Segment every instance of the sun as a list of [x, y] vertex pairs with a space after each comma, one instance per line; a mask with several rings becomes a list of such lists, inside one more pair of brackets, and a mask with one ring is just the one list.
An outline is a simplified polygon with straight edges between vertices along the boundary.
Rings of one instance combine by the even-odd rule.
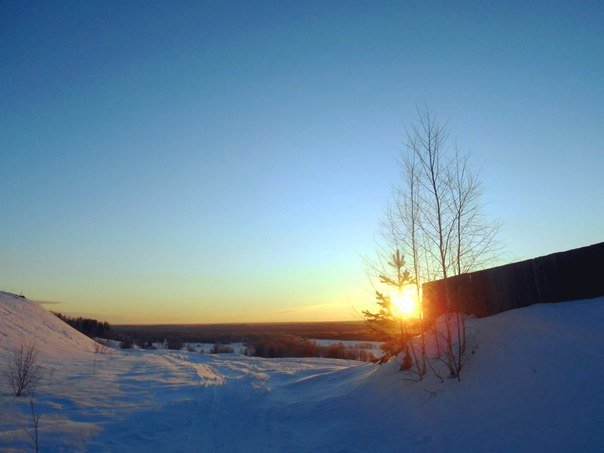
[[403, 317], [420, 317], [420, 308], [415, 288], [410, 286], [403, 288], [401, 292], [397, 291], [391, 293], [390, 295], [394, 311], [399, 313]]

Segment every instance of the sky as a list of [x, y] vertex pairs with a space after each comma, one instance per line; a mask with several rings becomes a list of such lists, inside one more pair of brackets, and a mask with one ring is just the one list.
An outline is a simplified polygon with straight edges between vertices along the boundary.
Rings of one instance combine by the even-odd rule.
[[436, 2], [432, 1], [368, 2], [30, 2], [4, 1], [0, 3], [0, 288], [39, 300], [58, 302], [51, 309], [123, 323], [302, 321], [359, 319], [359, 312], [374, 302], [361, 257], [374, 254], [381, 218], [399, 174], [397, 159], [404, 146], [407, 127], [416, 119], [417, 106], [428, 105], [448, 127], [455, 142], [472, 156], [472, 164], [480, 171], [487, 217], [501, 220], [507, 262], [602, 242], [604, 238], [604, 10], [603, 2]]

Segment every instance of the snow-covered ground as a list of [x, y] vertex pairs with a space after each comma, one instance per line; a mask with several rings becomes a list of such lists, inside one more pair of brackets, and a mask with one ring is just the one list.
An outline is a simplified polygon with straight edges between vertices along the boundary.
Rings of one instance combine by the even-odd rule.
[[[479, 347], [462, 372], [462, 381], [449, 380], [442, 384], [431, 378], [421, 383], [408, 381], [395, 361], [381, 367], [359, 362], [323, 359], [264, 359], [233, 354], [215, 355], [163, 350], [112, 350], [110, 354], [95, 354], [93, 342], [61, 322], [38, 304], [7, 293], [0, 293], [0, 373], [4, 374], [9, 353], [24, 338], [35, 337], [43, 374], [35, 396], [35, 405], [40, 414], [40, 437], [43, 451], [240, 451], [376, 452], [419, 451], [604, 451], [604, 395], [601, 390], [604, 373], [604, 298], [549, 305], [537, 305], [470, 322], [476, 331]], [[0, 451], [31, 449], [31, 441], [25, 431], [31, 427], [28, 398], [11, 395], [2, 376], [0, 383]]]

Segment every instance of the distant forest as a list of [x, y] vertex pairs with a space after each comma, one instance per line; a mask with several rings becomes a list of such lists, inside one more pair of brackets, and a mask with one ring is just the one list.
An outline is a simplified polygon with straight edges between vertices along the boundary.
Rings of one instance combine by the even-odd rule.
[[92, 338], [95, 337], [107, 338], [107, 335], [112, 331], [111, 327], [107, 321], [99, 321], [94, 319], [81, 317], [74, 317], [57, 312], [51, 312], [56, 316], [63, 321], [82, 333]]
[[[320, 357], [367, 361], [372, 361], [376, 357], [368, 350], [373, 346], [367, 341], [379, 341], [375, 334], [368, 332], [365, 322], [282, 323], [187, 325], [124, 325], [110, 326], [108, 322], [89, 318], [75, 317], [52, 311], [55, 316], [89, 337], [109, 338], [120, 341], [122, 349], [132, 348], [134, 344], [142, 348], [154, 348], [153, 343], [164, 343], [168, 349], [180, 350], [188, 343], [204, 343], [215, 344], [209, 353], [233, 353], [233, 348], [227, 345], [231, 343], [244, 343], [246, 347], [246, 355], [274, 358], [279, 357]], [[321, 347], [309, 339], [350, 340], [361, 342], [356, 347], [348, 348], [341, 343]]]
[[344, 322], [264, 323], [242, 324], [194, 324], [172, 325], [118, 325], [112, 326], [112, 334], [115, 339], [122, 339], [127, 338], [144, 342], [161, 341], [165, 339], [187, 343], [218, 343], [227, 344], [236, 342], [249, 343], [285, 334], [292, 335], [305, 339], [322, 339], [368, 341], [378, 341], [382, 338], [376, 338], [376, 334], [368, 331], [366, 324], [362, 321], [346, 321]]

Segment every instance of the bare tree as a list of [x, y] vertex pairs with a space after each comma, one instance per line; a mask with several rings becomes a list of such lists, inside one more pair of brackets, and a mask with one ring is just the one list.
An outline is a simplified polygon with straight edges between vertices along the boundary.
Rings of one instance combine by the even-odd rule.
[[36, 410], [34, 397], [30, 398], [30, 407], [32, 422], [32, 426], [31, 433], [25, 426], [20, 424], [21, 429], [29, 436], [33, 444], [35, 452], [38, 453], [40, 449], [39, 425], [40, 419], [42, 415]]
[[446, 126], [439, 123], [436, 117], [428, 108], [418, 109], [418, 120], [408, 131], [406, 147], [399, 161], [401, 172], [401, 184], [396, 188], [384, 222], [384, 235], [390, 248], [401, 248], [406, 256], [410, 257], [419, 296], [423, 282], [439, 279], [444, 279], [445, 299], [444, 329], [438, 329], [435, 324], [433, 331], [439, 357], [443, 356], [451, 377], [458, 377], [463, 366], [467, 343], [467, 334], [464, 319], [460, 312], [460, 300], [451, 300], [448, 287], [448, 277], [478, 269], [495, 258], [498, 248], [496, 237], [499, 228], [499, 222], [487, 222], [483, 215], [480, 201], [482, 192], [477, 173], [472, 170], [468, 156], [449, 144], [449, 132]]
[[9, 358], [7, 376], [9, 386], [16, 396], [20, 396], [25, 393], [33, 391], [38, 381], [39, 373], [39, 369], [36, 346], [34, 341], [28, 342], [22, 341]]

